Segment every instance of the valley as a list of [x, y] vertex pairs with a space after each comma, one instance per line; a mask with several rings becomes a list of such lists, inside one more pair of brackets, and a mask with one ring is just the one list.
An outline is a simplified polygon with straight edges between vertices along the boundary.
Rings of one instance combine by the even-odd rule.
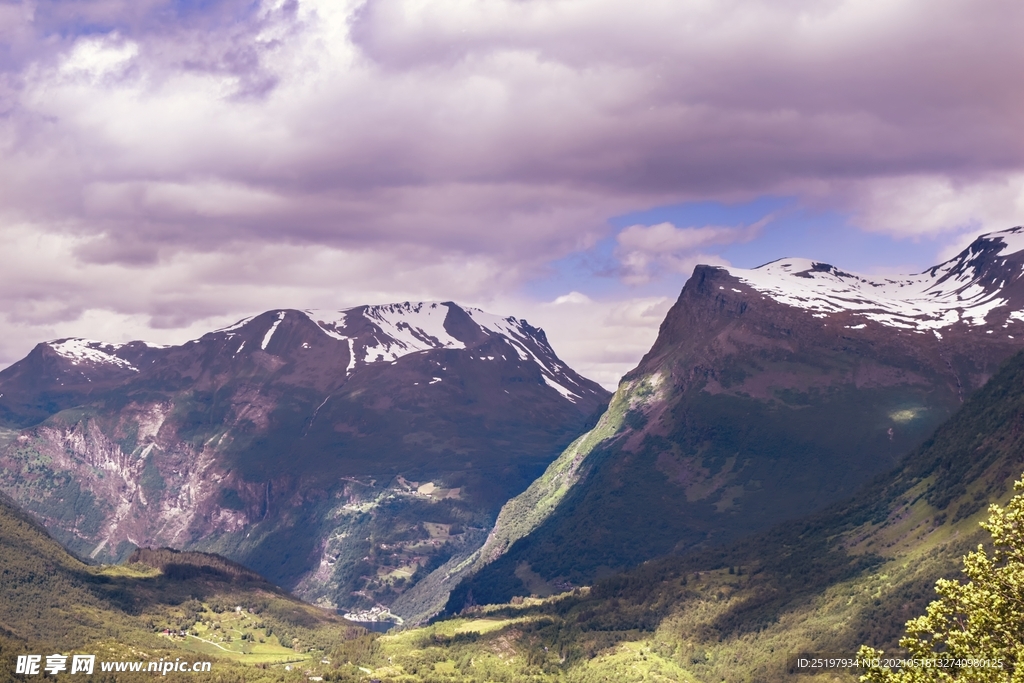
[[1024, 683], [1024, 42], [1024, 2], [1009, 0], [794, 1], [596, 0], [0, 0], [0, 683], [937, 683]]
[[[374, 675], [393, 681], [447, 670], [452, 681], [506, 680], [567, 681], [635, 680], [680, 681], [792, 681], [791, 660], [798, 652], [855, 654], [862, 643], [894, 653], [905, 621], [920, 614], [933, 598], [936, 578], [958, 576], [961, 556], [988, 540], [978, 523], [986, 518], [988, 502], [1004, 503], [1012, 493], [1011, 484], [1024, 470], [1024, 355], [1017, 355], [949, 421], [897, 468], [877, 479], [850, 499], [813, 516], [722, 547], [653, 560], [633, 570], [547, 598], [516, 598], [510, 604], [475, 607], [425, 628], [380, 637], [381, 657]], [[854, 670], [827, 672], [828, 680], [855, 681]]]

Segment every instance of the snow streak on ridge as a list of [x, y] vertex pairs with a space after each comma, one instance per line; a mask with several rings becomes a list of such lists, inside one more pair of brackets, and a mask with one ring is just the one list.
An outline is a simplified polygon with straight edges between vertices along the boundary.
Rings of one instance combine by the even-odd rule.
[[539, 365], [545, 382], [557, 391], [564, 397], [574, 402], [579, 399], [579, 395], [561, 383], [567, 379], [564, 374], [565, 366], [558, 362], [552, 353], [552, 359], [543, 359], [532, 351], [528, 342], [534, 340], [533, 336], [524, 329], [524, 322], [512, 317], [502, 318], [475, 308], [466, 308], [466, 312], [485, 330], [505, 337], [515, 349], [522, 360], [532, 360]]
[[261, 344], [261, 350], [265, 350], [281, 322], [285, 319], [286, 311], [279, 311], [278, 316], [264, 337]]

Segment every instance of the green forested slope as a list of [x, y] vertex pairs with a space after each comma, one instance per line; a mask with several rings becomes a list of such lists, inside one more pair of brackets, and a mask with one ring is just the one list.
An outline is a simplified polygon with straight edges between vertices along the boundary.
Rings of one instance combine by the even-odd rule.
[[[1013, 480], [1024, 471], [1024, 356], [1016, 356], [898, 468], [874, 480], [851, 499], [810, 518], [783, 525], [732, 546], [648, 562], [637, 569], [548, 600], [517, 599], [518, 605], [470, 609], [459, 617], [419, 630], [380, 638], [363, 663], [382, 680], [510, 680], [625, 681], [635, 680], [774, 681], [790, 677], [786, 661], [800, 651], [854, 655], [861, 643], [893, 651], [907, 619], [919, 615], [935, 596], [933, 585], [938, 577], [958, 577], [961, 556], [987, 538], [977, 524], [986, 517], [987, 503], [1008, 499]], [[853, 672], [829, 672], [828, 679], [854, 680]]]
[[[182, 680], [206, 681], [306, 680], [306, 669], [340, 677], [359, 670], [321, 662], [358, 644], [364, 630], [297, 600], [245, 568], [217, 556], [168, 550], [138, 550], [125, 566], [89, 566], [67, 553], [30, 517], [5, 500], [0, 500], [0, 681], [21, 680], [14, 672], [17, 654], [83, 653], [109, 660], [157, 661], [161, 658], [213, 662], [211, 675], [179, 674]], [[118, 674], [116, 680], [134, 680], [131, 674]], [[154, 674], [138, 674], [139, 681]], [[165, 629], [179, 635], [164, 635]]]

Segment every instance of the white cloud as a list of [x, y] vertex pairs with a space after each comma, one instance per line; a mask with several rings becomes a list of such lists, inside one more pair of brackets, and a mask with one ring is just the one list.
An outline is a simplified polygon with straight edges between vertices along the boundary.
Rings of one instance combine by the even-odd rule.
[[747, 241], [754, 238], [763, 226], [772, 220], [772, 216], [768, 216], [749, 226], [734, 227], [712, 226], [679, 228], [670, 223], [665, 222], [650, 226], [632, 225], [622, 230], [616, 237], [617, 245], [615, 254], [621, 264], [622, 280], [628, 284], [644, 284], [663, 271], [678, 274], [688, 275], [696, 264], [729, 265], [717, 255], [697, 251], [703, 247]]
[[547, 304], [511, 299], [494, 301], [490, 305], [513, 311], [523, 311], [516, 314], [543, 328], [557, 354], [578, 372], [613, 391], [624, 373], [634, 368], [655, 341], [660, 325], [674, 300], [668, 297], [634, 297], [617, 299], [597, 300], [578, 298], [569, 305], [558, 300]]
[[116, 32], [107, 36], [79, 38], [68, 55], [58, 66], [58, 71], [72, 77], [86, 76], [94, 86], [97, 80], [105, 76], [122, 74], [132, 60], [139, 52], [139, 44], [129, 41], [122, 41]]
[[[1024, 141], [1016, 118], [1024, 97], [1006, 86], [1024, 66], [1024, 53], [1009, 26], [1024, 13], [1018, 2], [992, 2], [985, 11], [965, 1], [902, 0], [888, 4], [741, 1], [724, 3], [652, 0], [639, 7], [616, 0], [573, 2], [367, 0], [336, 3], [307, 0], [298, 4], [219, 2], [191, 12], [162, 3], [83, 2], [36, 17], [11, 13], [18, 45], [36, 43], [18, 51], [15, 116], [0, 123], [9, 173], [0, 173], [0, 209], [89, 232], [136, 233], [140, 222], [159, 224], [160, 239], [186, 245], [281, 236], [345, 245], [353, 240], [456, 241], [475, 251], [502, 252], [509, 258], [529, 258], [540, 249], [562, 256], [601, 228], [606, 217], [645, 205], [697, 198], [750, 197], [790, 187], [805, 195], [825, 181], [833, 204], [857, 183], [934, 173], [939, 181], [963, 184], [982, 174], [1022, 168]], [[74, 25], [112, 25], [109, 33], [75, 38]], [[55, 52], [53, 36], [70, 34]], [[954, 26], [958, 41], [945, 40]]]
[[925, 174], [893, 178], [879, 178], [851, 184], [841, 190], [847, 194], [842, 200], [854, 214], [857, 225], [866, 230], [913, 237], [955, 233], [979, 233], [1004, 229], [1024, 223], [1024, 171], [961, 181], [937, 174]]
[[747, 238], [746, 230], [726, 227], [712, 226], [697, 228], [679, 228], [668, 222], [664, 222], [652, 226], [632, 225], [622, 230], [617, 237], [618, 245], [625, 250], [655, 253], [681, 251], [687, 251], [712, 244], [729, 243]]
[[578, 304], [588, 304], [593, 303], [592, 299], [581, 293], [576, 291], [573, 291], [569, 293], [558, 297], [551, 302], [553, 305]]

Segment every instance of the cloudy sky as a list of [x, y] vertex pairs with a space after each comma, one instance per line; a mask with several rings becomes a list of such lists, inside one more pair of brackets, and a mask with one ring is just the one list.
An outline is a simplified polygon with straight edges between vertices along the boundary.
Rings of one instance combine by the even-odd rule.
[[251, 313], [273, 308], [328, 308], [406, 300], [454, 300], [527, 319], [546, 328], [559, 354], [583, 372], [609, 386], [642, 355], [694, 264], [704, 261], [750, 267], [786, 255], [808, 256], [865, 272], [918, 271], [954, 253], [978, 233], [1024, 223], [1024, 42], [1024, 2], [1003, 0], [285, 0], [0, 0], [0, 367], [17, 360], [39, 340], [68, 336], [179, 342]]

